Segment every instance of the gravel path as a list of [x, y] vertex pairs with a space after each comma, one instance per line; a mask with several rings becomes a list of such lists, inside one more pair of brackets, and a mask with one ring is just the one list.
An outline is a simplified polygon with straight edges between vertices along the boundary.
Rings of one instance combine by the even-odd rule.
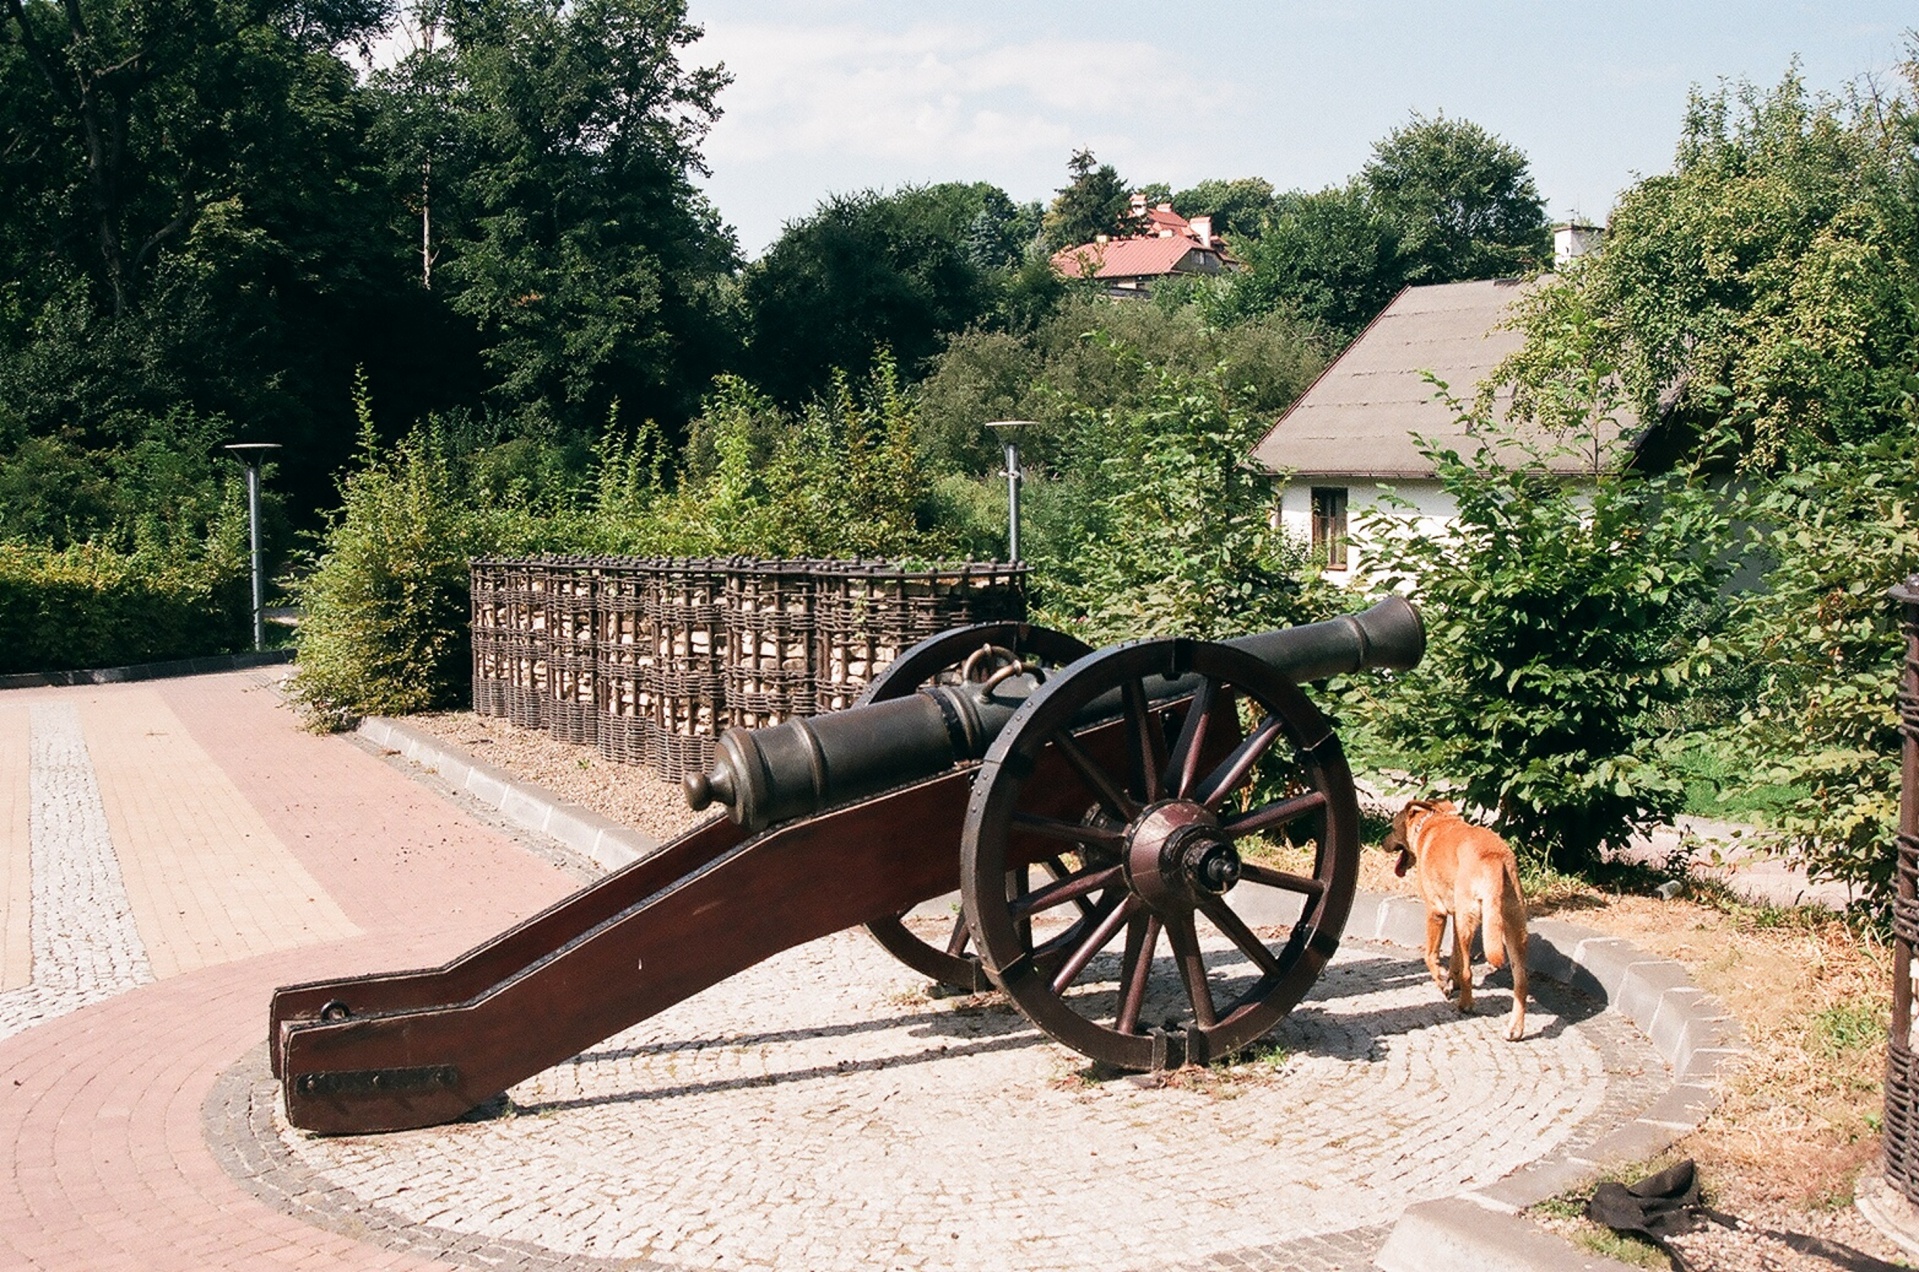
[[505, 720], [466, 712], [408, 715], [406, 725], [465, 750], [472, 757], [541, 787], [563, 799], [665, 842], [711, 814], [690, 811], [679, 785], [662, 780], [650, 767], [617, 764], [591, 748], [558, 741], [543, 733], [510, 725]]

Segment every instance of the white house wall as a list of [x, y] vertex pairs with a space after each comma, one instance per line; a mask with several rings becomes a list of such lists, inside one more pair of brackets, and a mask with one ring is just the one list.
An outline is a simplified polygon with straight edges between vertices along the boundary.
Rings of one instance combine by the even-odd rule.
[[[1326, 571], [1328, 580], [1345, 584], [1365, 567], [1367, 550], [1362, 522], [1375, 511], [1399, 517], [1413, 517], [1421, 535], [1437, 537], [1448, 534], [1458, 511], [1455, 499], [1435, 480], [1403, 479], [1388, 483], [1351, 478], [1298, 478], [1280, 489], [1279, 522], [1283, 532], [1303, 543], [1310, 543], [1312, 526], [1311, 495], [1313, 487], [1345, 487], [1348, 493], [1348, 568]], [[1394, 507], [1386, 502], [1388, 491], [1411, 507]]]

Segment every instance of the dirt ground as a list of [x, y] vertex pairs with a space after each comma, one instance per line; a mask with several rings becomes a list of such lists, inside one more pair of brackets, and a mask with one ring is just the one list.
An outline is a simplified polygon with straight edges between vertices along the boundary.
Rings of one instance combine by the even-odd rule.
[[[1699, 986], [1720, 998], [1740, 1021], [1753, 1054], [1726, 1084], [1722, 1102], [1697, 1130], [1680, 1140], [1665, 1157], [1618, 1172], [1631, 1179], [1684, 1157], [1695, 1159], [1708, 1203], [1747, 1225], [1739, 1232], [1711, 1225], [1677, 1241], [1689, 1264], [1703, 1272], [1874, 1267], [1847, 1255], [1900, 1262], [1900, 1252], [1851, 1205], [1855, 1180], [1879, 1162], [1882, 1069], [1891, 992], [1891, 948], [1825, 913], [1743, 906], [1718, 887], [1702, 884], [1671, 900], [1607, 890], [1558, 878], [1535, 886], [1528, 905], [1534, 918], [1551, 915], [1631, 939], [1645, 950], [1684, 963]], [[408, 723], [569, 800], [664, 840], [704, 817], [687, 810], [678, 786], [535, 732], [464, 712], [410, 717]], [[1652, 1247], [1623, 1244], [1577, 1217], [1573, 1198], [1536, 1209], [1539, 1220], [1602, 1253], [1659, 1268], [1667, 1261]], [[1395, 877], [1386, 853], [1366, 852], [1359, 886], [1377, 892], [1410, 892], [1410, 881]], [[1815, 1254], [1795, 1249], [1777, 1234], [1797, 1234], [1846, 1247]]]

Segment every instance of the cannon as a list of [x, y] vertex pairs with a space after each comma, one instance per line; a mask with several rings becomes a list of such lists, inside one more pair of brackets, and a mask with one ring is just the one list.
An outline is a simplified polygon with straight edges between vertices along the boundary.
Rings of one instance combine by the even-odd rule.
[[[1041, 1030], [1093, 1060], [1124, 1070], [1155, 1070], [1226, 1056], [1255, 1042], [1298, 1003], [1336, 949], [1350, 908], [1358, 869], [1358, 814], [1350, 774], [1334, 730], [1298, 686], [1355, 669], [1410, 669], [1423, 656], [1424, 630], [1412, 605], [1392, 597], [1359, 614], [1222, 642], [1157, 637], [1094, 651], [1067, 634], [1023, 623], [991, 622], [940, 634], [906, 651], [846, 710], [721, 737], [712, 771], [687, 777], [688, 802], [727, 811], [438, 968], [321, 981], [276, 989], [269, 1013], [269, 1054], [292, 1125], [325, 1135], [407, 1129], [456, 1119], [519, 1082], [783, 950], [860, 924], [907, 966], [962, 993], [998, 988]], [[933, 933], [914, 908], [958, 890], [961, 908], [949, 927]], [[1240, 851], [1264, 835], [1310, 847], [1289, 857]]]

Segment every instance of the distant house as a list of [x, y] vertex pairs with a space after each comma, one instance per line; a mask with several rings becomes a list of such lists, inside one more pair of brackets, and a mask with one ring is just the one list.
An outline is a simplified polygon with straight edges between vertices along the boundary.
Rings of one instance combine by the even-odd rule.
[[1052, 256], [1053, 267], [1068, 278], [1092, 277], [1102, 283], [1109, 295], [1134, 298], [1146, 296], [1154, 283], [1176, 275], [1209, 275], [1240, 270], [1242, 264], [1228, 253], [1224, 239], [1213, 233], [1210, 215], [1189, 220], [1176, 213], [1169, 202], [1148, 208], [1144, 195], [1133, 195], [1132, 218], [1142, 229], [1137, 234], [1111, 238], [1103, 236], [1091, 243], [1063, 249]]
[[[1250, 453], [1254, 464], [1283, 479], [1277, 514], [1281, 527], [1309, 543], [1335, 582], [1347, 579], [1360, 567], [1365, 546], [1351, 535], [1360, 516], [1381, 503], [1383, 486], [1411, 505], [1422, 527], [1435, 534], [1445, 534], [1457, 514], [1455, 502], [1441, 487], [1431, 461], [1421, 452], [1419, 438], [1468, 456], [1480, 448], [1426, 378], [1427, 371], [1447, 385], [1452, 396], [1469, 401], [1490, 372], [1522, 343], [1520, 333], [1506, 325], [1513, 303], [1532, 282], [1497, 280], [1410, 287], [1403, 290], [1279, 420]], [[1557, 455], [1548, 464], [1571, 479], [1594, 470], [1593, 456]], [[1609, 462], [1617, 462], [1618, 430], [1606, 423], [1597, 439]], [[1507, 389], [1494, 398], [1494, 411], [1502, 417], [1512, 397]]]

